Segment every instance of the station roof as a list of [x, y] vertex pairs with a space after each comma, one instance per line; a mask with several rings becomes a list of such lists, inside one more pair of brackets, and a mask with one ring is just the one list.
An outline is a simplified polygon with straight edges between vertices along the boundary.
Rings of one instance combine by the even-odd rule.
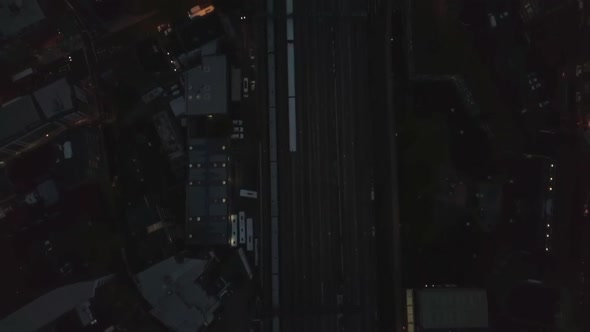
[[187, 185], [187, 217], [186, 226], [189, 243], [204, 245], [223, 245], [228, 243], [228, 168], [227, 141], [223, 139], [190, 139], [188, 143], [189, 167]]

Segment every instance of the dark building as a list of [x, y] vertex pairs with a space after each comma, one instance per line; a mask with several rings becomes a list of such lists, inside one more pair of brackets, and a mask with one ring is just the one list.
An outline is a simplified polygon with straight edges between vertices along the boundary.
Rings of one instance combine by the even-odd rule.
[[86, 123], [93, 117], [95, 110], [89, 103], [86, 91], [79, 86], [71, 83], [64, 77], [35, 89], [32, 93], [18, 96], [0, 106], [0, 163], [33, 148], [49, 142], [59, 134], [69, 129]]

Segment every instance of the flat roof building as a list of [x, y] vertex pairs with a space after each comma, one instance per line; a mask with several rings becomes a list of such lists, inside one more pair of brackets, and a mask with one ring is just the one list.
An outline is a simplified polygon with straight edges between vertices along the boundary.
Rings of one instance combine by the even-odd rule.
[[184, 74], [185, 87], [186, 115], [191, 116], [200, 115], [227, 114], [228, 110], [228, 65], [226, 55], [212, 55], [210, 56], [203, 56], [201, 65], [188, 70]]
[[228, 144], [227, 139], [194, 138], [189, 140], [188, 145], [189, 166], [187, 184], [187, 219], [186, 223], [187, 243], [198, 245], [228, 245], [229, 228], [228, 187], [228, 156], [227, 152]]
[[467, 331], [472, 332], [489, 331], [488, 307], [487, 292], [482, 289], [450, 288], [427, 288], [413, 291], [407, 289], [406, 296], [406, 303], [407, 313], [406, 322], [408, 332], [423, 331], [421, 332], [436, 331]]
[[45, 19], [45, 15], [37, 0], [21, 0], [17, 1], [11, 0], [0, 0], [0, 34], [5, 37], [16, 35], [24, 29]]

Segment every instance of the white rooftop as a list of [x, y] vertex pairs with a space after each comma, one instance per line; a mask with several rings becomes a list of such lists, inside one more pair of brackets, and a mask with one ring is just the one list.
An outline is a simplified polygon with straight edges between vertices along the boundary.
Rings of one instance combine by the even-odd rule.
[[140, 290], [145, 299], [153, 306], [151, 313], [165, 325], [173, 331], [192, 332], [197, 331], [201, 326], [210, 324], [214, 317], [214, 311], [219, 307], [219, 300], [214, 297], [210, 297], [199, 284], [195, 282], [204, 270], [209, 261], [196, 259], [184, 259], [182, 263], [177, 262], [175, 258], [171, 257], [154, 265], [137, 275]]

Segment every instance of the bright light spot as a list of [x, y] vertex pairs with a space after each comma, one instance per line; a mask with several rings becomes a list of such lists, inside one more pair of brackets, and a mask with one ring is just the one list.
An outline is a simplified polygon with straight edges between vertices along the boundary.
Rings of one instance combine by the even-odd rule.
[[554, 166], [554, 164], [551, 164], [550, 167], [553, 168]]
[[200, 221], [200, 217], [197, 217], [197, 221]]
[[224, 146], [222, 146], [222, 150], [225, 150], [227, 148]]
[[549, 187], [549, 191], [552, 191], [552, 187]]
[[225, 203], [226, 201], [225, 197], [224, 199], [223, 197], [222, 202]]
[[49, 134], [46, 134], [45, 137], [49, 137]]
[[549, 248], [547, 247], [544, 249], [547, 251], [549, 251]]
[[223, 182], [222, 180], [222, 184], [225, 185], [226, 183], [225, 179]]
[[226, 167], [226, 164], [224, 163], [223, 162], [222, 167]]
[[553, 181], [553, 178], [551, 176], [549, 180], [552, 181]]
[[548, 227], [550, 227], [550, 224], [545, 225]]
[[168, 55], [170, 55], [170, 53], [168, 52], [165, 53]]
[[212, 118], [213, 116], [212, 115], [208, 115], [208, 118]]
[[546, 238], [549, 238], [550, 237], [549, 234], [546, 234]]

